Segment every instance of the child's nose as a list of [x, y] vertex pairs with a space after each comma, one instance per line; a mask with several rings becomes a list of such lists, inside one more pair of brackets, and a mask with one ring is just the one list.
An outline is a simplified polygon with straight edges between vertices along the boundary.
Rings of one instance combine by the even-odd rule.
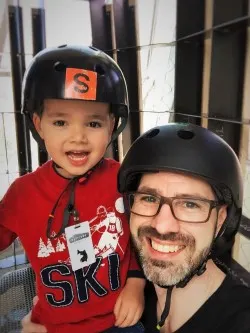
[[74, 142], [82, 142], [87, 143], [88, 141], [87, 135], [86, 131], [83, 126], [79, 125], [77, 125], [73, 127], [71, 133], [71, 141]]

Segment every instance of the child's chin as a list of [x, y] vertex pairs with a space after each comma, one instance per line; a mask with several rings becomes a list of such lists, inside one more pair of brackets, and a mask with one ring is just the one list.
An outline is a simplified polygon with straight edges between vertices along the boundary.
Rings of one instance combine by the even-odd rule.
[[68, 173], [69, 176], [74, 177], [80, 176], [85, 174], [88, 170], [86, 167], [82, 167], [74, 168], [74, 167], [70, 169], [66, 169], [65, 172]]
[[66, 178], [73, 178], [81, 175], [85, 173], [87, 171], [83, 170], [77, 170], [77, 171], [72, 168], [68, 169], [70, 168], [66, 168], [60, 167], [62, 168], [57, 168], [57, 172], [62, 176]]

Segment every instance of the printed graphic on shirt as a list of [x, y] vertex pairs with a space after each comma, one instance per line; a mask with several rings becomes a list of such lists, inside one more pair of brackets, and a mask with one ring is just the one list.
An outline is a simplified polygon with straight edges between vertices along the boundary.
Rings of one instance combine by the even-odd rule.
[[[49, 304], [54, 307], [63, 307], [70, 306], [74, 301], [82, 303], [87, 302], [89, 299], [90, 290], [95, 293], [98, 297], [102, 297], [108, 294], [110, 290], [114, 291], [120, 288], [121, 284], [120, 273], [120, 262], [119, 255], [115, 253], [109, 255], [107, 259], [108, 269], [108, 281], [109, 285], [104, 286], [103, 282], [98, 278], [97, 273], [104, 258], [98, 257], [96, 258], [96, 262], [90, 265], [85, 269], [79, 269], [72, 273], [68, 265], [62, 264], [50, 265], [46, 266], [41, 270], [40, 275], [41, 281], [43, 285], [50, 289], [48, 293], [45, 296]], [[60, 279], [56, 278], [55, 275], [60, 275]], [[58, 289], [62, 291], [58, 294]], [[73, 280], [70, 278], [73, 277]]]
[[58, 239], [56, 247], [56, 252], [63, 252], [66, 248], [65, 244], [63, 244], [65, 243], [59, 240], [61, 239]]
[[97, 210], [97, 218], [99, 218], [99, 223], [92, 226], [90, 221], [90, 227], [92, 234], [92, 238], [95, 233], [98, 232], [101, 234], [99, 241], [95, 247], [95, 255], [98, 256], [106, 257], [110, 254], [116, 251], [117, 246], [123, 254], [124, 252], [119, 243], [119, 238], [123, 235], [123, 231], [122, 222], [120, 218], [116, 216], [115, 210], [111, 207], [107, 208], [103, 206], [99, 206]]
[[50, 256], [50, 254], [55, 252], [55, 251], [54, 247], [53, 247], [51, 242], [49, 238], [46, 243], [46, 245], [43, 241], [41, 237], [39, 243], [38, 257], [46, 257]]
[[58, 260], [58, 263], [64, 264], [70, 266], [72, 266], [70, 257], [69, 257], [65, 260]]
[[[125, 211], [122, 196], [115, 201], [115, 207], [110, 207], [100, 206], [97, 208], [96, 215], [89, 222], [92, 239], [94, 244], [94, 248], [95, 256], [105, 258], [114, 252], [118, 252], [124, 255], [124, 251], [121, 246], [119, 242], [119, 238], [123, 235], [123, 231], [122, 220], [119, 218], [118, 213], [123, 215]], [[67, 244], [64, 232], [59, 238], [53, 239], [44, 239], [40, 238], [39, 242], [38, 253], [37, 257], [43, 258], [48, 257], [55, 254], [59, 252], [65, 252], [67, 248]], [[66, 260], [61, 259], [57, 262], [63, 264], [72, 265], [69, 256]], [[82, 255], [83, 260], [87, 257], [82, 254], [80, 248], [78, 255]], [[53, 231], [52, 236], [56, 235], [55, 231]]]

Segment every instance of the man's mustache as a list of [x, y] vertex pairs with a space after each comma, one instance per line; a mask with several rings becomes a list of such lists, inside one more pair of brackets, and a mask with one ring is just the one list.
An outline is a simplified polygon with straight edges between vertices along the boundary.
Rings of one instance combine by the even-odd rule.
[[179, 242], [185, 245], [190, 245], [194, 246], [195, 244], [195, 240], [192, 236], [186, 235], [180, 233], [170, 232], [165, 234], [161, 234], [154, 228], [150, 226], [142, 226], [138, 228], [138, 238], [142, 240], [142, 237], [146, 237], [150, 238], [152, 237], [162, 241], [166, 241]]

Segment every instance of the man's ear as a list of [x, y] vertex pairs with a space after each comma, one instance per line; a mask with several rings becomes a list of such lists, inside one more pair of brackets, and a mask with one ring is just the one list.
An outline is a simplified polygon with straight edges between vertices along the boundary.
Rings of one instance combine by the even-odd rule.
[[224, 206], [220, 207], [218, 214], [217, 225], [216, 231], [216, 235], [218, 234], [223, 224], [226, 219], [227, 215], [227, 207], [226, 205], [222, 205]]
[[36, 130], [42, 139], [43, 139], [43, 132], [41, 126], [41, 118], [38, 114], [34, 113], [33, 116], [33, 123]]

